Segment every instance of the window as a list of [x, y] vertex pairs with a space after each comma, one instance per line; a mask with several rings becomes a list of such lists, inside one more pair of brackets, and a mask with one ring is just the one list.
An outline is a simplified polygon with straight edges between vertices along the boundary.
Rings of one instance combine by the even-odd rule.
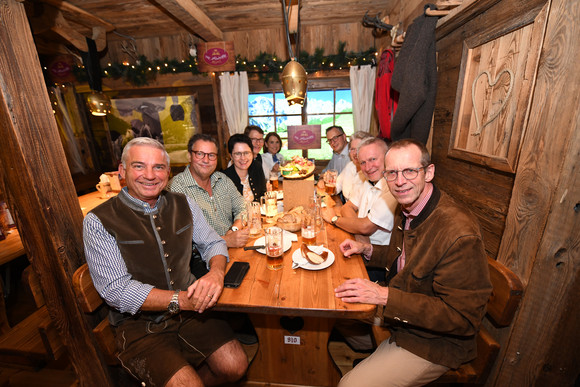
[[307, 91], [307, 108], [298, 105], [288, 106], [282, 92], [250, 93], [248, 101], [249, 107], [249, 124], [260, 126], [266, 132], [276, 131], [282, 139], [283, 143], [281, 152], [286, 159], [294, 155], [302, 155], [302, 150], [287, 150], [287, 126], [292, 125], [301, 125], [303, 114], [306, 122], [313, 125], [320, 124], [322, 131], [321, 149], [314, 149], [308, 150], [308, 157], [320, 160], [329, 160], [332, 155], [332, 150], [326, 140], [326, 128], [336, 124], [342, 126], [348, 137], [353, 133], [352, 98], [350, 89], [327, 89]]

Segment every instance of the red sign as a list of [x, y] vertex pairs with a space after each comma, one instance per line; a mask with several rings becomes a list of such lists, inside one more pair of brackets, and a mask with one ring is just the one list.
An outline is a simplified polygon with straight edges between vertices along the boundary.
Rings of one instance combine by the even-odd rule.
[[58, 83], [75, 82], [76, 78], [72, 72], [73, 60], [72, 56], [68, 55], [61, 55], [59, 56], [53, 57], [47, 65], [48, 72], [50, 77], [53, 82]]
[[229, 57], [228, 52], [220, 48], [212, 48], [204, 54], [203, 59], [208, 65], [215, 66], [220, 66], [226, 63]]
[[297, 126], [288, 126], [288, 149], [321, 149], [321, 125], [299, 125]]
[[197, 44], [198, 58], [198, 69], [203, 72], [224, 71], [235, 71], [235, 55], [233, 42], [229, 41], [227, 42], [213, 42], [199, 43]]

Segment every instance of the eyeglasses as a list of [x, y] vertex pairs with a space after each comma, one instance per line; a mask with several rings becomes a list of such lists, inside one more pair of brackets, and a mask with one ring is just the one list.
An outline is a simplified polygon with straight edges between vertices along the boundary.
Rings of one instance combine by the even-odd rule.
[[250, 138], [253, 144], [254, 143], [263, 143], [264, 141], [264, 139], [262, 138]]
[[206, 155], [210, 161], [213, 161], [217, 159], [217, 153], [206, 153], [202, 151], [192, 151], [191, 153], [194, 155], [195, 159], [202, 160]]
[[252, 155], [252, 152], [247, 151], [245, 152], [236, 152], [232, 153], [232, 156], [237, 159], [244, 157], [248, 157], [248, 156]]
[[340, 134], [331, 138], [327, 139], [327, 143], [331, 144], [332, 143], [333, 143], [338, 140], [341, 136], [344, 136], [344, 134]]
[[417, 177], [420, 170], [423, 169], [427, 168], [429, 166], [421, 166], [423, 167], [413, 168], [408, 168], [401, 170], [387, 170], [383, 171], [383, 176], [388, 182], [394, 181], [397, 179], [399, 172], [401, 172], [404, 178], [408, 180], [412, 180], [416, 178]]

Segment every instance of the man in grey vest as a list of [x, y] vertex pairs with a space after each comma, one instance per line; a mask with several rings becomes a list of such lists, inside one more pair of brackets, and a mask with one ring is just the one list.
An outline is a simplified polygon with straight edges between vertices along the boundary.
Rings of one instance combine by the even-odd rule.
[[[165, 191], [169, 176], [169, 156], [161, 144], [153, 139], [141, 137], [132, 140], [124, 148], [119, 172], [128, 185], [118, 195], [94, 209], [85, 217], [83, 232], [86, 258], [95, 287], [111, 308], [110, 321], [115, 331], [121, 365], [145, 385], [158, 386], [188, 385], [193, 386], [213, 385], [235, 381], [243, 376], [247, 368], [247, 357], [226, 322], [217, 318], [208, 310], [215, 305], [222, 291], [226, 263], [228, 258], [226, 244], [208, 224], [198, 206], [184, 195]], [[193, 241], [208, 267], [210, 273], [197, 280], [189, 270]]]

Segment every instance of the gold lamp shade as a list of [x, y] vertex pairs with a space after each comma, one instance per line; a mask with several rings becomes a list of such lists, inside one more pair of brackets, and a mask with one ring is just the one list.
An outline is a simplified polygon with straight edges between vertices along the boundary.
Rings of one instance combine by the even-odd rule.
[[282, 86], [285, 97], [289, 104], [290, 105], [298, 104], [303, 106], [307, 88], [307, 75], [305, 70], [302, 65], [293, 59], [284, 67], [282, 74]]
[[88, 95], [87, 100], [91, 113], [96, 116], [104, 116], [111, 113], [111, 101], [107, 95], [100, 91], [93, 91]]

